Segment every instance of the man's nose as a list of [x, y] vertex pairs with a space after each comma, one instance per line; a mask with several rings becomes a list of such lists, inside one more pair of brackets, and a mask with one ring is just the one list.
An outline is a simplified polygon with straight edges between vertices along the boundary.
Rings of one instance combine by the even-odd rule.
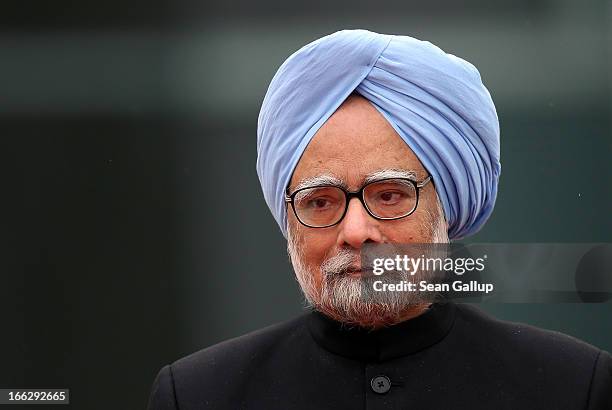
[[383, 239], [380, 229], [380, 221], [369, 215], [360, 200], [356, 198], [352, 198], [348, 204], [348, 208], [344, 217], [340, 224], [340, 232], [338, 238], [338, 246], [350, 246], [355, 249], [360, 249], [363, 244], [367, 242], [382, 243]]

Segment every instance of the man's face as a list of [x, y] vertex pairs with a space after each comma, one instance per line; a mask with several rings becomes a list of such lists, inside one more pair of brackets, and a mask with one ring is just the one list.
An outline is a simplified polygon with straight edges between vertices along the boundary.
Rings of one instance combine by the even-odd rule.
[[[346, 303], [362, 303], [349, 295], [332, 295], [337, 290], [344, 293], [355, 291], [359, 286], [349, 286], [342, 289], [328, 289], [338, 285], [337, 279], [329, 276], [343, 276], [344, 285], [358, 285], [360, 272], [352, 273], [344, 271], [347, 261], [351, 260], [351, 266], [360, 266], [359, 251], [365, 243], [416, 243], [447, 242], [446, 225], [434, 186], [430, 183], [421, 188], [417, 210], [407, 217], [395, 220], [378, 220], [370, 216], [357, 197], [350, 200], [345, 216], [339, 224], [325, 228], [311, 228], [301, 225], [292, 210], [288, 207], [289, 250], [301, 285], [307, 298], [313, 305], [336, 319], [377, 327], [375, 322], [379, 319], [386, 324], [411, 314], [403, 304], [391, 308], [402, 312], [387, 312], [394, 318], [358, 318], [363, 313], [355, 312], [350, 319], [344, 313], [349, 307], [336, 305]], [[363, 97], [352, 95], [343, 104], [318, 131], [306, 149], [293, 174], [289, 188], [290, 194], [309, 181], [330, 177], [342, 181], [350, 191], [360, 190], [367, 178], [405, 173], [410, 173], [415, 182], [423, 180], [429, 175], [417, 157], [380, 113]], [[326, 271], [326, 266], [342, 266], [331, 273]], [[360, 309], [354, 306], [358, 311], [362, 310], [372, 312], [372, 309]]]

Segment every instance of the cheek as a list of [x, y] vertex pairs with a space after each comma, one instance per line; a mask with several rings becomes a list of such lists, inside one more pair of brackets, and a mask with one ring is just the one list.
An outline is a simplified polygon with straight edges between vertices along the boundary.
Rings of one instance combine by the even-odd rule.
[[392, 243], [427, 243], [431, 241], [431, 231], [428, 220], [429, 219], [425, 209], [418, 209], [411, 215], [402, 219], [394, 221], [386, 221], [382, 229], [385, 242]]
[[330, 256], [333, 255], [333, 251], [335, 242], [333, 235], [326, 234], [323, 230], [316, 230], [311, 228], [307, 228], [307, 231], [303, 233], [303, 254], [304, 262], [307, 264], [309, 271], [313, 276], [314, 284], [316, 289], [321, 289], [323, 276], [320, 268], [322, 263]]
[[301, 250], [303, 261], [311, 272], [316, 276], [315, 279], [318, 285], [321, 277], [320, 267], [327, 257], [333, 254], [336, 238], [336, 234], [330, 229], [317, 229], [305, 227], [298, 222], [293, 214], [289, 214], [289, 223], [292, 224], [294, 231], [298, 233], [299, 238], [298, 242]]
[[332, 254], [335, 241], [335, 237], [324, 232], [325, 228], [319, 230], [311, 228], [307, 228], [303, 235], [303, 255], [309, 265], [314, 268], [318, 268], [328, 256]]

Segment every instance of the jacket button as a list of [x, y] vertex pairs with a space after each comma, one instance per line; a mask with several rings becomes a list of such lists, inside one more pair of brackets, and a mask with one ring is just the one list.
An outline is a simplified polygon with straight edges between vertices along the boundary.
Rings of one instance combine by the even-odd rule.
[[373, 377], [371, 380], [371, 387], [374, 392], [379, 394], [383, 394], [387, 393], [390, 389], [391, 385], [391, 381], [388, 377], [383, 375], [378, 375], [380, 376]]

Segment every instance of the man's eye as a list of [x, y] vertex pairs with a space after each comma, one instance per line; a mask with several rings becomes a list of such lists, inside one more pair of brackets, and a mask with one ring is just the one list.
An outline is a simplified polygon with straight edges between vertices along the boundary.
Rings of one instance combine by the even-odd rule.
[[316, 210], [324, 210], [333, 206], [333, 202], [329, 199], [320, 197], [321, 198], [315, 198], [308, 201], [307, 206], [309, 208]]
[[391, 204], [396, 203], [406, 198], [406, 194], [404, 192], [394, 191], [386, 191], [378, 194], [378, 198], [380, 202], [387, 204]]

